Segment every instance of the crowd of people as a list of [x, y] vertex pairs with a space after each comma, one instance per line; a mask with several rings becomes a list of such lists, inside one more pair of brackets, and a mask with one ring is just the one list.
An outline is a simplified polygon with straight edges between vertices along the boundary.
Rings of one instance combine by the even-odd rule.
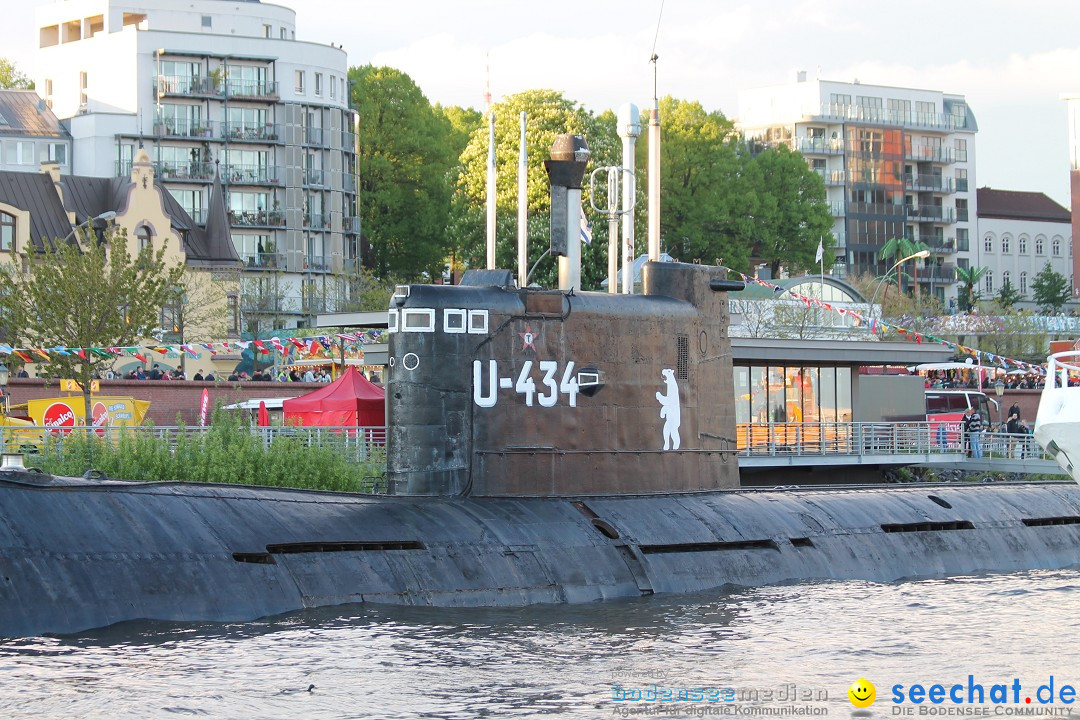
[[[944, 389], [979, 389], [979, 384], [978, 378], [975, 372], [965, 371], [961, 374], [950, 371], [932, 371], [926, 376], [925, 388]], [[1021, 375], [1007, 375], [1002, 378], [1005, 388], [1009, 390], [1022, 389], [1042, 389], [1044, 385], [1044, 378], [1036, 374], [1025, 374]], [[984, 380], [982, 385], [984, 389], [993, 387], [994, 380]]]
[[[320, 367], [280, 367], [256, 370], [250, 375], [246, 372], [233, 372], [227, 376], [215, 375], [212, 371], [205, 374], [196, 371], [189, 380], [200, 382], [214, 382], [218, 380], [225, 380], [229, 382], [285, 382], [330, 383], [333, 379], [329, 371]], [[184, 372], [179, 369], [162, 368], [157, 362], [148, 370], [140, 366], [126, 373], [110, 369], [94, 374], [95, 379], [116, 380], [142, 380], [183, 381], [189, 379]], [[372, 372], [368, 379], [377, 384], [381, 384], [378, 374]], [[28, 374], [20, 374], [20, 377], [29, 377]]]

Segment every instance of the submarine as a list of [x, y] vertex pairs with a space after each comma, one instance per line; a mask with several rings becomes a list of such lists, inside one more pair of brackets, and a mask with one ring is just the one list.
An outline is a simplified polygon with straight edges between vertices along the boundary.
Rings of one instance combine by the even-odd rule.
[[353, 603], [470, 607], [589, 602], [771, 583], [856, 579], [874, 581], [1075, 566], [1080, 562], [1080, 487], [1075, 483], [913, 484], [898, 486], [739, 487], [727, 297], [740, 288], [723, 267], [650, 261], [643, 267], [641, 295], [519, 288], [508, 272], [480, 271], [466, 285], [399, 285], [390, 300], [386, 494], [371, 495], [179, 482], [135, 483], [95, 476], [57, 477], [30, 471], [13, 458], [0, 469], [0, 637], [75, 633], [127, 621], [245, 621], [308, 608]]

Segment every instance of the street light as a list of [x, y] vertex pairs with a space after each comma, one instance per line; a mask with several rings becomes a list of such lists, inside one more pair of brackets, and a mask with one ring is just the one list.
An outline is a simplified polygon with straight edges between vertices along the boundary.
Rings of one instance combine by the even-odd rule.
[[114, 219], [117, 214], [115, 211], [106, 211], [96, 216], [89, 218], [81, 223], [75, 225], [65, 238], [61, 242], [61, 243], [65, 242], [73, 237], [79, 228], [90, 225], [98, 221], [108, 221]]
[[6, 417], [9, 413], [10, 403], [9, 404], [8, 385], [10, 376], [10, 372], [6, 365], [0, 363], [0, 394], [2, 394], [2, 405], [3, 413]]
[[883, 275], [876, 288], [870, 304], [870, 314], [872, 315], [877, 296], [882, 286], [892, 271], [905, 262], [912, 259], [923, 259], [929, 256], [930, 251], [925, 249], [900, 259]]
[[995, 393], [998, 399], [999, 417], [999, 425], [1003, 424], [1003, 416], [1002, 403], [1001, 399], [1004, 395], [1005, 387], [1003, 380], [999, 377], [994, 384]]

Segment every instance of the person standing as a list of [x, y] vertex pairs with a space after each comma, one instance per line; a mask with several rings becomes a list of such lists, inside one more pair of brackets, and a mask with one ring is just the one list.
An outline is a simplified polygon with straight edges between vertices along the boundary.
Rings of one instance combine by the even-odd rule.
[[976, 459], [982, 458], [981, 435], [983, 428], [983, 419], [976, 411], [974, 407], [969, 406], [965, 412], [963, 423], [964, 428], [965, 440], [968, 450], [968, 457]]
[[1018, 404], [1014, 402], [1009, 409], [1006, 424], [1006, 432], [1010, 435], [1009, 450], [1010, 457], [1015, 455], [1016, 437], [1021, 431], [1020, 422], [1021, 424], [1021, 411]]

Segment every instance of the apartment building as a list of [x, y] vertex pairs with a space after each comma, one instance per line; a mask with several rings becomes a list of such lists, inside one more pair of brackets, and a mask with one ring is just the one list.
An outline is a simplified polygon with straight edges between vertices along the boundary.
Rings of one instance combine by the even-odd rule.
[[903, 237], [926, 244], [932, 254], [917, 271], [921, 294], [934, 296], [945, 302], [957, 295], [955, 267], [968, 267], [972, 261], [971, 244], [976, 229], [975, 154], [976, 121], [963, 96], [927, 90], [809, 79], [800, 71], [792, 84], [740, 91], [737, 125], [746, 137], [770, 144], [785, 144], [802, 153], [813, 170], [822, 176], [835, 223], [833, 232], [838, 242], [834, 272], [839, 278], [863, 273], [884, 274], [893, 262], [879, 257], [882, 248], [890, 238]]
[[1073, 241], [1071, 212], [1040, 192], [1022, 192], [983, 188], [977, 189], [979, 242], [974, 254], [973, 266], [988, 268], [981, 280], [980, 294], [984, 300], [993, 300], [1007, 281], [1023, 298], [1015, 307], [1019, 309], [1037, 310], [1038, 305], [1034, 302], [1032, 283], [1048, 262], [1054, 271], [1069, 279], [1071, 286], [1075, 287]]
[[[1062, 96], [1067, 104], [1068, 132], [1070, 168], [1070, 202], [1073, 209], [1080, 209], [1080, 93], [1069, 93]], [[1074, 254], [1070, 276], [1073, 280], [1073, 294], [1075, 298], [1080, 298], [1080, 254]], [[1072, 217], [1072, 238], [1080, 238], [1080, 213], [1073, 212]]]
[[39, 39], [35, 79], [47, 106], [68, 124], [80, 174], [101, 177], [128, 177], [138, 148], [145, 148], [152, 159], [156, 178], [195, 222], [205, 226], [212, 184], [218, 176], [224, 188], [232, 243], [241, 261], [243, 331], [250, 332], [302, 325], [312, 314], [345, 308], [360, 254], [356, 194], [355, 114], [349, 107], [346, 54], [341, 48], [297, 40], [294, 10], [250, 0], [127, 0], [65, 0], [40, 7], [37, 16]]
[[71, 173], [71, 138], [44, 100], [34, 90], [2, 89], [0, 95], [0, 171], [30, 172], [37, 173], [41, 163], [54, 163], [64, 175]]

